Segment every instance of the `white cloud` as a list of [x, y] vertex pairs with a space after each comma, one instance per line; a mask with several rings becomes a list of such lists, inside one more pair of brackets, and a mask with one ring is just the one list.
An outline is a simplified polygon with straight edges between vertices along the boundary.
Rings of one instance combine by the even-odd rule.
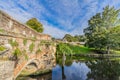
[[[62, 37], [67, 33], [74, 35], [78, 34], [82, 34], [83, 33], [83, 29], [87, 27], [87, 22], [90, 18], [90, 17], [94, 15], [98, 12], [101, 12], [103, 8], [104, 7], [109, 4], [111, 6], [115, 6], [115, 8], [119, 8], [120, 1], [118, 0], [103, 0], [105, 1], [97, 0], [56, 0], [58, 1], [54, 0], [19, 0], [0, 0], [0, 9], [6, 12], [13, 17], [19, 21], [23, 23], [24, 23], [29, 19], [32, 17], [36, 17], [37, 18], [41, 21], [45, 28], [44, 34], [45, 33], [46, 33], [50, 34], [55, 37]], [[48, 19], [52, 21], [53, 22], [49, 22]], [[57, 25], [55, 25], [53, 23], [54, 21]]]
[[45, 33], [52, 35], [52, 36], [58, 38], [62, 38], [65, 34], [69, 33], [65, 31], [59, 29], [54, 26], [51, 25], [44, 21], [42, 22], [45, 29], [44, 32]]
[[[87, 64], [83, 63], [77, 62], [79, 63], [73, 62], [71, 66], [67, 67], [66, 65], [64, 68], [65, 75], [67, 75], [66, 78], [66, 80], [78, 80], [78, 79], [82, 80], [86, 80], [87, 79], [87, 75], [89, 71], [90, 73], [90, 69], [85, 65]], [[73, 71], [73, 69], [74, 69], [74, 70]]]
[[[31, 17], [33, 16], [20, 8], [22, 8], [16, 7], [16, 5], [14, 4], [15, 3], [9, 0], [8, 0], [8, 3], [3, 1], [4, 2], [0, 1], [0, 9], [4, 11], [13, 17], [14, 18], [23, 23], [26, 21]], [[9, 3], [9, 4], [8, 4]]]

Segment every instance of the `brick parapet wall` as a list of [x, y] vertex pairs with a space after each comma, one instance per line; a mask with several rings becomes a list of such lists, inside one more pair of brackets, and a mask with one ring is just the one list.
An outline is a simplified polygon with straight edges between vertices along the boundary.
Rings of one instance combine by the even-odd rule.
[[0, 30], [3, 30], [3, 34], [8, 34], [8, 35], [12, 34], [12, 35], [16, 36], [16, 33], [18, 37], [19, 36], [30, 38], [35, 38], [39, 40], [51, 40], [51, 39], [50, 35], [44, 34], [39, 33], [34, 30], [23, 24], [22, 24], [11, 17], [7, 14], [1, 11], [0, 12]]

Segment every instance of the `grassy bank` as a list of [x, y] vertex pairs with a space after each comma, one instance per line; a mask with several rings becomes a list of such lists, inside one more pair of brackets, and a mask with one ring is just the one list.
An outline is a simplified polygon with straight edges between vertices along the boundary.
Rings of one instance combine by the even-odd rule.
[[57, 52], [55, 53], [60, 54], [64, 54], [62, 53], [69, 54], [89, 54], [94, 53], [93, 49], [86, 47], [82, 45], [74, 45], [62, 43], [59, 43], [57, 46]]

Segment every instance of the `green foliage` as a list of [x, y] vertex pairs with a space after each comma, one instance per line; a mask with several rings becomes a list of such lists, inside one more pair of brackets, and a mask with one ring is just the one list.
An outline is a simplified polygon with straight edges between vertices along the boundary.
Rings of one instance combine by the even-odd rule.
[[49, 45], [47, 46], [52, 45], [54, 46], [54, 42], [50, 41], [42, 40], [41, 42], [40, 40], [39, 46], [42, 45]]
[[28, 60], [28, 57], [26, 53], [26, 52], [25, 48], [22, 52], [23, 57], [24, 55], [25, 60]]
[[13, 53], [14, 56], [19, 57], [21, 54], [22, 56], [22, 53], [20, 49], [18, 48], [16, 48]]
[[44, 29], [43, 30], [43, 25], [35, 18], [33, 18], [29, 20], [26, 22], [27, 25], [38, 32], [42, 33]]
[[72, 48], [73, 54], [87, 54], [94, 53], [91, 51], [93, 50], [87, 47], [82, 46], [72, 45], [69, 44], [68, 46], [70, 47], [71, 50]]
[[69, 41], [67, 42], [71, 42], [75, 41], [75, 38], [69, 34], [66, 34], [63, 39], [64, 40]]
[[37, 39], [35, 35], [34, 37], [32, 38], [36, 40]]
[[85, 42], [86, 39], [84, 35], [75, 35], [74, 37], [76, 41], [81, 42]]
[[40, 53], [41, 51], [40, 47], [36, 52], [36, 54]]
[[87, 74], [88, 78], [87, 80], [90, 80], [92, 78], [94, 80], [119, 80], [120, 69], [119, 65], [120, 67], [119, 61], [115, 60], [105, 59], [101, 59], [103, 60], [95, 60], [91, 61], [93, 60], [86, 62], [86, 63], [89, 69], [91, 69], [91, 72]]
[[60, 43], [58, 44], [56, 50], [57, 48], [57, 52], [55, 53], [60, 54], [64, 54], [62, 53], [69, 54], [88, 54], [93, 53], [93, 49], [88, 48], [83, 46], [74, 45], [62, 43]]
[[32, 52], [35, 46], [34, 42], [33, 44], [32, 42], [29, 47], [30, 52]]
[[6, 48], [2, 46], [0, 46], [0, 51], [4, 51]]
[[[109, 52], [110, 48], [114, 48], [113, 47], [115, 48], [115, 45], [118, 44], [116, 41], [117, 38], [119, 41], [120, 39], [118, 38], [117, 37], [117, 35], [120, 33], [114, 31], [114, 29], [118, 24], [119, 26], [120, 19], [118, 18], [120, 10], [119, 9], [117, 10], [113, 7], [106, 6], [103, 11], [102, 13], [98, 13], [94, 16], [91, 18], [90, 19], [88, 22], [88, 26], [84, 31], [85, 35], [87, 39], [87, 41], [86, 46], [100, 49], [104, 48], [105, 49], [106, 47], [106, 51]], [[116, 38], [116, 39], [114, 38], [111, 36], [115, 36], [116, 33]], [[111, 32], [112, 31], [114, 32]]]
[[24, 39], [23, 41], [24, 47], [27, 43], [27, 39]]
[[66, 34], [63, 39], [64, 40], [68, 41], [69, 42], [84, 42], [85, 40], [85, 36], [83, 35], [79, 35], [71, 36], [70, 34]]
[[[112, 40], [108, 41], [112, 43], [108, 44], [114, 49], [120, 50], [120, 26], [116, 26], [118, 27], [114, 27], [110, 29], [109, 34], [107, 34], [109, 38], [107, 38]], [[112, 33], [112, 34], [111, 35], [111, 33]]]
[[53, 42], [55, 39], [53, 36], [52, 38]]
[[19, 45], [15, 40], [14, 42], [11, 38], [9, 41], [9, 43], [10, 43], [12, 47], [17, 47]]
[[66, 45], [68, 44], [60, 43], [57, 45], [57, 52], [55, 53], [60, 54], [72, 54], [72, 50]]
[[1, 29], [0, 28], [0, 32], [4, 33], [3, 32], [6, 30]]

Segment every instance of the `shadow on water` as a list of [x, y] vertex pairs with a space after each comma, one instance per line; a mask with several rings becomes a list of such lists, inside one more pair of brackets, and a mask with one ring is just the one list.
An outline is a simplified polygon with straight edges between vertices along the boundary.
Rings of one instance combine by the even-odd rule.
[[57, 56], [56, 58], [56, 62], [57, 64], [54, 68], [53, 66], [52, 72], [44, 75], [38, 75], [33, 77], [29, 76], [29, 79], [26, 78], [25, 80], [120, 80], [120, 60], [117, 58], [109, 59], [111, 58], [105, 59], [101, 59], [103, 58], [98, 59], [96, 58], [80, 57], [72, 56], [68, 56], [62, 55], [64, 56]]

